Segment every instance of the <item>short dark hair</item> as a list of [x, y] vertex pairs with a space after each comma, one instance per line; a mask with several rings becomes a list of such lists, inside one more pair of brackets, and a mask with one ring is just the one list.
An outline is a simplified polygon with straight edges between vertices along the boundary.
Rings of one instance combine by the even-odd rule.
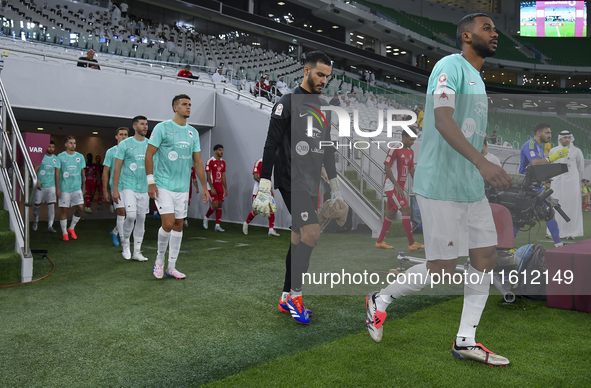
[[74, 140], [76, 139], [72, 136], [67, 136], [65, 139], [64, 144], [66, 144], [69, 140], [73, 139]]
[[332, 60], [324, 53], [320, 51], [311, 51], [313, 52], [306, 53], [306, 57], [304, 61], [304, 66], [308, 66], [311, 70], [312, 69], [316, 67], [318, 62], [330, 66], [332, 66]]
[[55, 145], [55, 142], [52, 140], [51, 139], [49, 144], [51, 145], [51, 144]]
[[186, 68], [190, 69], [191, 66], [188, 64], [184, 66], [184, 69], [188, 69]]
[[474, 21], [476, 17], [490, 17], [484, 13], [473, 13], [463, 17], [458, 24], [456, 34], [456, 38], [461, 47], [463, 43], [462, 34], [465, 32], [471, 32], [472, 26], [473, 28]]
[[137, 124], [140, 120], [146, 120], [147, 122], [147, 118], [145, 116], [139, 115], [135, 117], [132, 120], [132, 126]]
[[216, 144], [213, 148], [214, 152], [215, 151], [221, 148], [222, 149], [224, 148], [223, 145], [219, 144]]
[[125, 131], [129, 134], [129, 128], [125, 127], [120, 127], [116, 129], [116, 137], [119, 133], [119, 132], [124, 130]]
[[186, 99], [190, 100], [190, 97], [188, 95], [184, 94], [179, 94], [174, 97], [172, 101], [172, 106], [174, 107], [179, 100], [182, 99]]
[[402, 136], [403, 138], [410, 137], [416, 137], [416, 135], [414, 131], [413, 130], [409, 130], [412, 132], [413, 132], [414, 136], [411, 136], [411, 134], [407, 132], [409, 131], [404, 130], [402, 132]]
[[541, 123], [536, 124], [533, 131], [534, 135], [539, 132], [546, 128], [550, 128], [551, 127], [550, 124], [543, 122], [539, 122]]
[[497, 133], [497, 132], [496, 130], [491, 133], [495, 134]]

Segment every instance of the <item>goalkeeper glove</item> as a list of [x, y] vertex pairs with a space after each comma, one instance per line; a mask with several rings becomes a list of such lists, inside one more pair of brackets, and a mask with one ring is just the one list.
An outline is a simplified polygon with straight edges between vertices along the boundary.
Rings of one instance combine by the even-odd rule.
[[548, 159], [549, 162], [553, 162], [559, 159], [567, 157], [569, 154], [569, 149], [565, 147], [557, 152], [549, 156]]
[[338, 178], [334, 178], [330, 180], [329, 179], [329, 184], [331, 191], [331, 198], [329, 204], [331, 208], [334, 204], [336, 200], [342, 200], [342, 197], [341, 192], [339, 187]]
[[257, 211], [261, 216], [265, 217], [269, 217], [271, 211], [276, 213], [277, 207], [275, 201], [271, 193], [272, 187], [272, 182], [268, 179], [261, 178], [259, 184], [259, 190], [255, 199], [253, 202], [253, 210]]

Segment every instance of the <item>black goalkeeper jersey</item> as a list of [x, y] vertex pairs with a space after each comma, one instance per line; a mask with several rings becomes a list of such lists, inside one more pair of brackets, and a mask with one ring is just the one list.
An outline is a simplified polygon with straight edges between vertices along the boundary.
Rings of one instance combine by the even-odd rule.
[[[283, 95], [277, 102], [273, 108], [263, 155], [262, 178], [270, 179], [274, 169], [274, 180], [276, 189], [281, 188], [288, 191], [306, 192], [312, 196], [317, 196], [321, 177], [321, 170], [323, 163], [329, 179], [336, 178], [334, 147], [325, 143], [321, 146], [320, 141], [331, 141], [330, 132], [330, 125], [331, 121], [330, 112], [321, 112], [319, 107], [330, 105], [317, 94], [313, 94], [298, 86], [292, 94]], [[312, 137], [308, 133], [308, 117], [312, 117]]]

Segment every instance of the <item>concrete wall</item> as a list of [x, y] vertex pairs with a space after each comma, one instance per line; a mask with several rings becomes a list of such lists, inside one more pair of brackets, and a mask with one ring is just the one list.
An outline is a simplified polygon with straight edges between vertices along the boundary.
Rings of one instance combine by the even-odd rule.
[[[213, 153], [212, 147], [216, 144], [222, 144], [224, 148], [224, 154], [223, 158], [227, 164], [226, 178], [229, 194], [223, 205], [222, 222], [243, 223], [252, 209], [252, 190], [254, 182], [252, 175], [253, 168], [255, 161], [262, 157], [270, 115], [270, 110], [261, 110], [238, 101], [233, 97], [218, 94], [216, 105], [216, 126], [206, 134], [211, 138], [202, 136], [202, 156], [204, 163]], [[278, 208], [275, 224], [277, 228], [287, 229], [291, 223], [291, 218], [278, 190], [274, 192]], [[210, 205], [200, 204], [199, 201], [192, 201], [189, 211], [189, 217], [202, 218]], [[268, 226], [268, 219], [257, 216], [250, 225]], [[206, 149], [205, 141], [209, 141], [209, 149]]]
[[43, 61], [38, 57], [12, 53], [6, 60], [1, 75], [13, 108], [25, 108], [86, 115], [131, 118], [138, 112], [150, 112], [145, 113], [149, 120], [162, 121], [172, 118], [171, 100], [175, 95], [185, 93], [192, 98], [192, 110], [189, 124], [194, 125], [211, 127], [215, 125], [214, 117], [215, 89], [190, 84], [186, 81], [160, 80], [158, 76], [130, 72], [126, 74], [122, 71], [106, 67], [99, 71], [75, 66], [74, 62], [64, 62], [53, 59]]

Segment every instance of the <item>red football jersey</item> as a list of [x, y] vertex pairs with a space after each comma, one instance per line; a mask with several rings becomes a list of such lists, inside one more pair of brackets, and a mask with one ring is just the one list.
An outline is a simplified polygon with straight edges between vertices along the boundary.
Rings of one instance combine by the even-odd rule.
[[93, 164], [89, 164], [91, 165], [87, 165], [84, 169], [84, 171], [86, 179], [95, 179], [97, 172], [97, 165]]
[[262, 158], [256, 161], [254, 165], [253, 172], [252, 174], [257, 174], [260, 176], [262, 168]]
[[[414, 153], [413, 149], [399, 148], [389, 150], [384, 164], [392, 167], [392, 170], [394, 177], [399, 185], [404, 188], [410, 170], [414, 165]], [[387, 176], [385, 179], [384, 186], [385, 191], [389, 191], [394, 190], [394, 185]]]
[[211, 178], [214, 185], [222, 184], [222, 176], [226, 169], [226, 162], [222, 159], [216, 160], [214, 156], [207, 160], [205, 171], [207, 172], [211, 172]]

